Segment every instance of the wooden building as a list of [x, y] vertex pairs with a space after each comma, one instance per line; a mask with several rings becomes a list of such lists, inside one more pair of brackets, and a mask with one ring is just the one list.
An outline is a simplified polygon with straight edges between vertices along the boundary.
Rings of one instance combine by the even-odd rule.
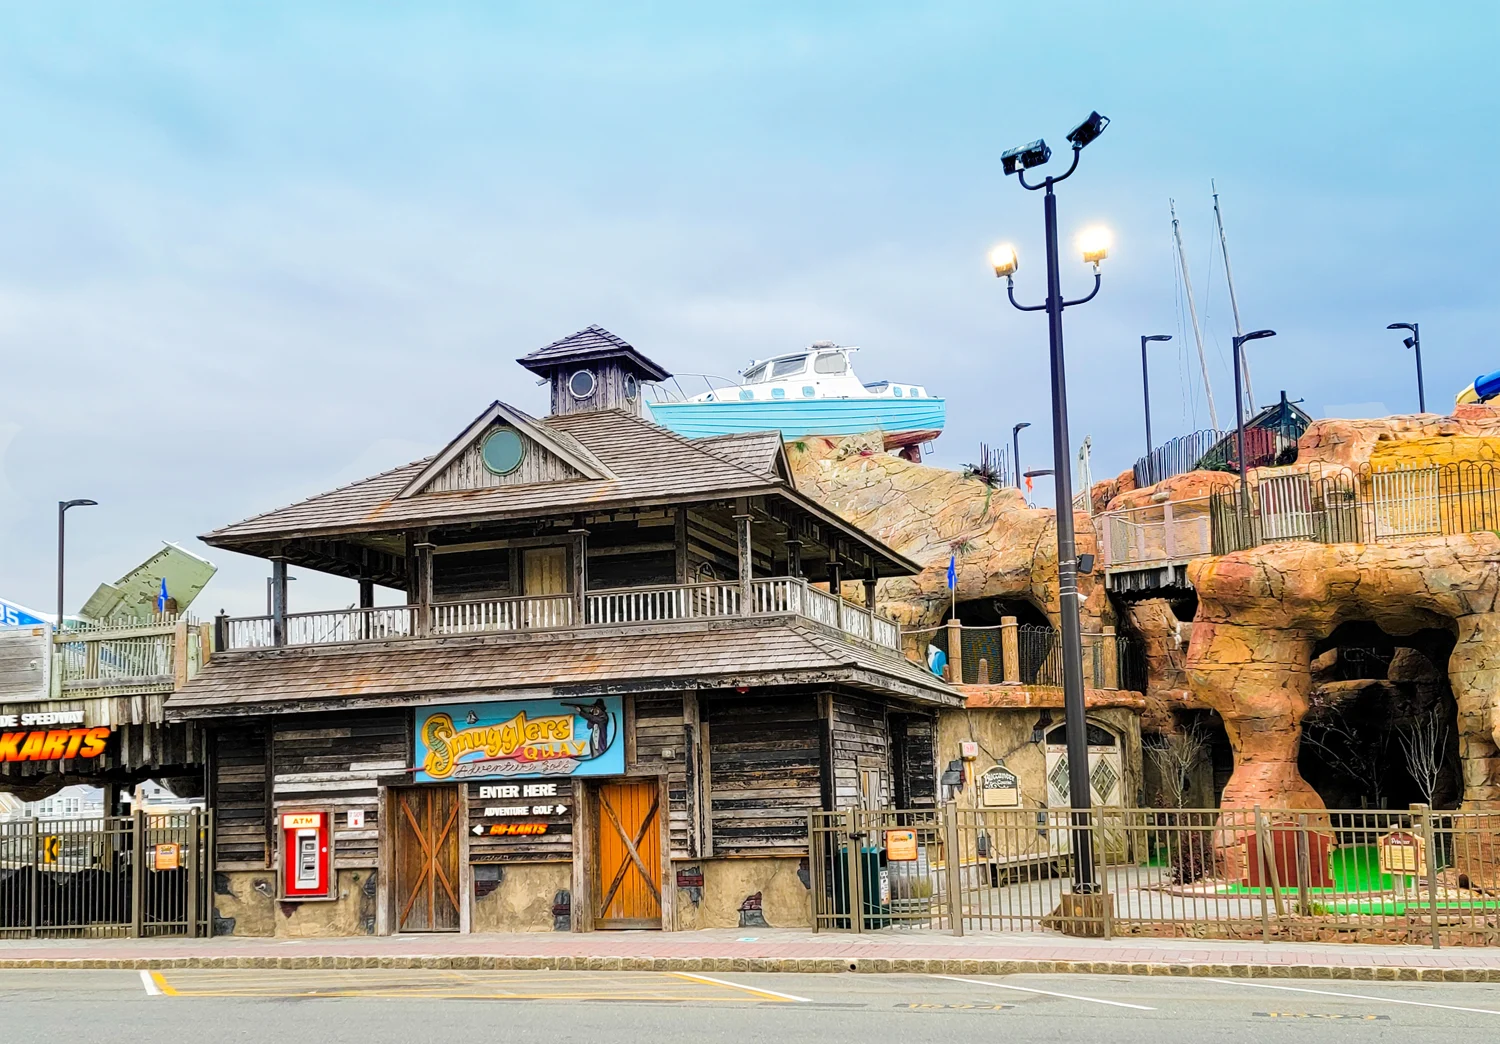
[[[212, 661], [168, 701], [169, 718], [198, 724], [209, 734], [209, 801], [216, 813], [217, 920], [220, 932], [282, 935], [808, 923], [807, 813], [856, 805], [932, 805], [937, 793], [933, 746], [937, 711], [962, 705], [956, 692], [902, 656], [897, 626], [874, 606], [878, 580], [917, 573], [919, 567], [796, 490], [778, 433], [687, 440], [645, 420], [640, 384], [667, 374], [620, 338], [593, 326], [519, 360], [551, 383], [552, 415], [540, 420], [495, 401], [435, 456], [207, 534], [209, 544], [270, 560], [274, 595], [268, 616], [217, 620]], [[286, 596], [288, 567], [319, 570], [358, 582], [358, 608], [291, 613]], [[329, 879], [303, 892], [295, 847], [323, 828]], [[837, 597], [841, 582], [864, 581], [864, 605]], [[396, 591], [395, 605], [377, 604], [376, 587]]]

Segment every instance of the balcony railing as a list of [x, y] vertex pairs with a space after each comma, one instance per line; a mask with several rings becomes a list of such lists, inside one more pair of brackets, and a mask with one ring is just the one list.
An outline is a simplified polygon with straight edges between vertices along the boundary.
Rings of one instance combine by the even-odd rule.
[[654, 622], [788, 614], [804, 616], [860, 640], [894, 650], [900, 648], [899, 625], [881, 615], [813, 587], [804, 579], [772, 578], [751, 581], [748, 600], [739, 581], [585, 591], [581, 606], [572, 594], [527, 596], [435, 603], [424, 614], [418, 605], [286, 614], [279, 626], [275, 616], [220, 617], [216, 624], [219, 649], [237, 651], [284, 646], [308, 646], [413, 637], [553, 630], [578, 626], [597, 627]]
[[1103, 563], [1107, 569], [1126, 569], [1178, 562], [1212, 553], [1212, 538], [1208, 497], [1122, 509], [1102, 514], [1094, 520], [1099, 528]]
[[1238, 489], [1218, 492], [1211, 497], [1213, 554], [1225, 554], [1267, 543], [1293, 541], [1328, 543], [1371, 543], [1500, 530], [1500, 467], [1488, 462], [1467, 461], [1425, 468], [1374, 470], [1369, 467], [1312, 470], [1267, 477], [1253, 487], [1248, 506], [1241, 505]]
[[199, 625], [186, 618], [163, 617], [158, 623], [129, 622], [76, 625], [54, 636], [57, 669], [54, 678], [54, 695], [73, 698], [167, 693], [196, 674], [203, 658], [202, 634]]

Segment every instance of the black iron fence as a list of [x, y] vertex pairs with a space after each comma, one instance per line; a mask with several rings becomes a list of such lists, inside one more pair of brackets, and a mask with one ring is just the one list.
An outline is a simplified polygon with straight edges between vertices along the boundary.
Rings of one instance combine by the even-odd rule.
[[[940, 809], [823, 811], [808, 816], [814, 930], [877, 931], [892, 928], [968, 931], [1053, 931], [1086, 936], [1135, 935], [1306, 941], [1492, 945], [1500, 941], [1500, 813], [1445, 811], [1314, 811], [1302, 809], [1185, 810], [1098, 807], [1078, 814], [1062, 808], [966, 808], [951, 804]], [[1072, 887], [1080, 831], [1088, 837], [1097, 894], [1076, 894]]]
[[[1009, 678], [1025, 685], [1062, 687], [1061, 634], [1049, 626], [1017, 625], [1015, 629], [1014, 668], [1007, 662], [1005, 626], [961, 626], [961, 677], [952, 680], [966, 684], [1000, 684]], [[1143, 644], [1135, 636], [1106, 633], [1083, 634], [1082, 638], [1085, 685], [1093, 688], [1144, 691], [1146, 672]], [[929, 662], [928, 649], [934, 649], [942, 653], [943, 660], [951, 666], [949, 627], [944, 626], [903, 632], [903, 643], [911, 658]]]
[[49, 936], [98, 937], [200, 936], [209, 934], [211, 915], [211, 875], [212, 815], [205, 812], [53, 820], [23, 819], [0, 822], [0, 938]]
[[1248, 503], [1242, 502], [1238, 489], [1215, 492], [1210, 499], [1212, 550], [1216, 556], [1272, 542], [1365, 543], [1500, 530], [1500, 468], [1491, 462], [1465, 461], [1423, 468], [1376, 470], [1365, 464], [1355, 468], [1315, 469], [1261, 478], [1251, 491]]
[[[1135, 488], [1143, 488], [1190, 471], [1203, 470], [1239, 472], [1238, 443], [1235, 430], [1204, 429], [1175, 438], [1153, 449], [1151, 453], [1138, 459], [1133, 468]], [[1271, 428], [1246, 428], [1245, 433], [1245, 454], [1250, 468], [1294, 463], [1296, 459], [1297, 435], [1296, 431]]]

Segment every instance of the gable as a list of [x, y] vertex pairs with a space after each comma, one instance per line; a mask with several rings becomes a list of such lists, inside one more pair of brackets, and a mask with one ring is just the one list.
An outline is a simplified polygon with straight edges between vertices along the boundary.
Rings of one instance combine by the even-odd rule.
[[[421, 492], [439, 493], [567, 481], [588, 477], [527, 434], [504, 422], [497, 421], [490, 424], [450, 462], [429, 479]], [[491, 435], [498, 432], [508, 432], [512, 434], [499, 437], [510, 442], [510, 447], [498, 445], [492, 447], [492, 462], [508, 467], [509, 458], [503, 455], [507, 449], [519, 446], [521, 458], [512, 471], [497, 472], [485, 458]]]

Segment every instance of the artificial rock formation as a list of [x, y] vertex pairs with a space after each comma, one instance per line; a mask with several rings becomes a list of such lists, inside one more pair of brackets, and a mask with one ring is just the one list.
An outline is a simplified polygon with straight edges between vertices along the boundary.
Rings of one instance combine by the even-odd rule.
[[1196, 696], [1221, 714], [1235, 753], [1235, 772], [1222, 797], [1224, 807], [1267, 806], [1321, 808], [1323, 803], [1297, 770], [1299, 740], [1312, 686], [1312, 655], [1315, 644], [1344, 622], [1369, 621], [1395, 636], [1430, 628], [1449, 628], [1458, 638], [1447, 669], [1457, 705], [1465, 807], [1500, 809], [1500, 544], [1495, 533], [1483, 532], [1380, 544], [1281, 543], [1193, 563], [1188, 574], [1198, 592], [1199, 606], [1187, 657], [1187, 676]]
[[[881, 581], [880, 601], [907, 629], [936, 626], [953, 600], [945, 580], [950, 556], [956, 556], [958, 602], [992, 598], [1031, 602], [1056, 625], [1059, 620], [1055, 512], [1027, 507], [1019, 491], [1009, 487], [995, 487], [962, 473], [912, 462], [884, 452], [879, 433], [839, 438], [814, 436], [791, 442], [786, 447], [799, 487], [848, 520], [864, 528], [925, 568], [919, 576]], [[1084, 630], [1098, 630], [1110, 611], [1101, 581], [1097, 576], [1082, 576], [1079, 583]], [[1093, 530], [1086, 514], [1075, 515], [1079, 553], [1096, 551]]]

